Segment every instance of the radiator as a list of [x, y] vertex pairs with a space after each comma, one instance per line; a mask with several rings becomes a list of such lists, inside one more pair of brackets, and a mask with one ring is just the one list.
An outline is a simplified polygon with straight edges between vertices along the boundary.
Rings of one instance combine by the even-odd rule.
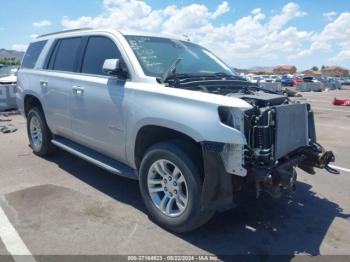
[[276, 107], [276, 118], [275, 153], [275, 159], [279, 159], [284, 156], [288, 154], [301, 147], [307, 146], [309, 141], [308, 128], [308, 112], [306, 104], [293, 104], [291, 105], [284, 105]]

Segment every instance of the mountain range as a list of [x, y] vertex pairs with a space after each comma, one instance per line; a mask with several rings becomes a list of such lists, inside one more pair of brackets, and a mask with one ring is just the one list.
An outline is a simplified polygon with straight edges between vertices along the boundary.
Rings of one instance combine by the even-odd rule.
[[16, 51], [14, 50], [0, 49], [0, 59], [9, 58], [14, 58], [18, 61], [21, 61], [24, 55], [24, 52]]

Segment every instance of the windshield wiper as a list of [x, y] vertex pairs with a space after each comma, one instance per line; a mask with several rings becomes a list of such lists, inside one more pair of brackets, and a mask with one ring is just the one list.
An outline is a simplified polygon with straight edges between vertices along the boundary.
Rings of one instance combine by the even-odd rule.
[[164, 84], [166, 80], [169, 80], [167, 79], [171, 76], [175, 76], [173, 77], [176, 78], [176, 68], [178, 64], [182, 61], [182, 58], [177, 58], [175, 61], [169, 68], [161, 77], [160, 77], [156, 79], [160, 81], [160, 83]]
[[219, 72], [212, 74], [219, 77], [226, 77], [238, 80], [243, 80], [240, 76], [228, 74], [224, 72]]
[[276, 90], [277, 91], [275, 91], [267, 89], [264, 88], [257, 85], [255, 87], [255, 85], [253, 86], [249, 86], [245, 88], [248, 89], [255, 89], [257, 91], [262, 91], [266, 93], [275, 94], [280, 94], [282, 93]]

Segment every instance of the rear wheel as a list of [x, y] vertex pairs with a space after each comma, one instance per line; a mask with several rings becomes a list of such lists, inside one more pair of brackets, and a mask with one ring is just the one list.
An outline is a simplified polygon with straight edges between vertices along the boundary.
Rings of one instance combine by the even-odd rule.
[[46, 123], [42, 110], [38, 107], [33, 107], [29, 112], [27, 118], [27, 129], [30, 145], [34, 153], [40, 156], [46, 156], [52, 154], [58, 149], [51, 143], [52, 135]]
[[177, 143], [173, 142], [164, 142], [156, 145], [150, 148], [145, 155], [141, 163], [140, 172], [140, 187], [142, 196], [151, 218], [157, 223], [163, 227], [176, 232], [185, 232], [193, 230], [207, 222], [213, 215], [214, 211], [201, 211], [202, 180], [198, 168], [190, 157], [191, 153], [187, 151]]

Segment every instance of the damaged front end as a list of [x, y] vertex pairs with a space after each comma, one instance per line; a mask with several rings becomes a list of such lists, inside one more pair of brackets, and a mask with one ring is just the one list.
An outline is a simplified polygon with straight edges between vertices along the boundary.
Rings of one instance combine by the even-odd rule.
[[259, 97], [264, 99], [253, 103], [252, 96], [248, 97], [254, 108], [244, 112], [242, 118], [238, 117], [239, 113], [227, 108], [219, 108], [220, 119], [224, 124], [241, 129], [247, 140], [247, 145], [233, 145], [219, 143], [207, 142], [202, 143], [205, 176], [202, 203], [203, 209], [225, 210], [234, 206], [233, 199], [234, 192], [240, 191], [245, 184], [252, 183], [256, 185], [256, 197], [258, 198], [262, 191], [267, 193], [274, 198], [279, 198], [285, 193], [294, 192], [297, 178], [296, 166], [310, 174], [315, 174], [314, 168], [320, 168], [336, 174], [337, 171], [329, 167], [329, 163], [335, 160], [334, 154], [330, 151], [326, 151], [316, 140], [316, 136], [313, 113], [309, 105], [290, 102], [286, 97], [267, 94], [260, 94]]
[[275, 198], [279, 198], [285, 192], [294, 191], [297, 177], [295, 168], [298, 167], [310, 174], [315, 174], [314, 168], [323, 168], [332, 173], [337, 173], [337, 171], [329, 167], [329, 163], [335, 160], [334, 154], [330, 151], [325, 151], [323, 147], [317, 143], [313, 112], [309, 104], [294, 102], [283, 96], [258, 92], [254, 95], [230, 94], [235, 97], [238, 96], [251, 104], [254, 107], [244, 112], [243, 121], [243, 130], [247, 140], [247, 144], [244, 150], [244, 166], [247, 171], [246, 181], [256, 183], [257, 198], [262, 190]]
[[295, 169], [298, 167], [310, 174], [315, 174], [314, 168], [321, 168], [333, 173], [338, 172], [328, 166], [330, 162], [334, 162], [335, 158], [331, 151], [327, 151], [317, 143], [314, 119], [314, 115], [309, 104], [292, 101], [286, 96], [267, 90], [263, 90], [258, 86], [233, 76], [212, 75], [198, 77], [185, 75], [169, 81], [169, 86], [241, 99], [253, 106], [246, 110], [238, 108], [224, 106], [217, 109], [221, 123], [240, 131], [246, 140], [246, 144], [226, 144], [206, 141], [202, 143], [204, 176], [202, 203], [203, 209], [209, 209], [224, 210], [233, 206], [233, 196], [235, 191], [241, 190], [244, 185], [250, 182], [255, 183], [257, 198], [263, 190], [276, 199], [286, 192], [294, 191], [297, 177]]

